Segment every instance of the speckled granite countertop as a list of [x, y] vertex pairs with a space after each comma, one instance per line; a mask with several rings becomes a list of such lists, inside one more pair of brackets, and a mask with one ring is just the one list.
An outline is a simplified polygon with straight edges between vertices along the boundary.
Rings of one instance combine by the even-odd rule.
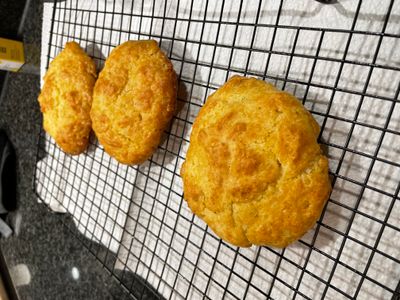
[[[115, 280], [111, 278], [94, 257], [69, 230], [74, 228], [73, 223], [68, 216], [51, 213], [44, 205], [38, 203], [32, 187], [38, 134], [41, 124], [41, 117], [36, 98], [40, 89], [40, 79], [36, 72], [39, 68], [39, 63], [42, 1], [32, 1], [24, 27], [24, 37], [26, 56], [29, 66], [24, 68], [24, 73], [10, 74], [0, 102], [0, 127], [5, 129], [17, 152], [18, 196], [18, 209], [14, 216], [18, 214], [22, 217], [19, 233], [7, 239], [1, 239], [0, 244], [5, 260], [20, 299], [121, 299], [128, 298]], [[61, 219], [67, 224], [72, 224], [68, 228], [62, 224]]]

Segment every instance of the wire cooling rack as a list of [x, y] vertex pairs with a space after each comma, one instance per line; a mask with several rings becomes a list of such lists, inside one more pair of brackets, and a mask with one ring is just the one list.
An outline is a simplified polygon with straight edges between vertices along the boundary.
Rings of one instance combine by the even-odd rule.
[[[67, 41], [74, 40], [80, 43], [101, 69], [106, 58], [114, 47], [129, 39], [155, 39], [171, 60], [179, 78], [178, 109], [161, 145], [149, 161], [139, 166], [124, 166], [109, 157], [94, 138], [85, 154], [72, 157], [65, 155], [42, 130], [40, 136], [35, 177], [35, 190], [40, 200], [48, 205], [50, 209], [69, 213], [74, 221], [76, 236], [133, 298], [212, 299], [347, 299], [399, 299], [400, 261], [400, 162], [400, 105], [399, 98], [400, 66], [400, 1], [341, 1], [331, 4], [324, 4], [309, 0], [289, 1], [184, 1], [78, 1], [56, 1], [45, 9], [43, 24], [42, 74]], [[333, 191], [319, 221], [302, 239], [283, 250], [265, 247], [236, 248], [218, 239], [203, 222], [192, 214], [183, 199], [182, 183], [179, 173], [189, 142], [191, 125], [206, 98], [234, 74], [262, 78], [296, 95], [321, 125], [320, 142], [329, 157]]]

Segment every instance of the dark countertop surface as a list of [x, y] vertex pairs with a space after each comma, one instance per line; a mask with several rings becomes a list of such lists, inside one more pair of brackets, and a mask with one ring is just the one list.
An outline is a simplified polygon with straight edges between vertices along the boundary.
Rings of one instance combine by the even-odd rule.
[[19, 299], [123, 299], [127, 298], [121, 287], [73, 234], [74, 226], [70, 216], [52, 213], [44, 205], [39, 203], [32, 186], [36, 155], [38, 134], [41, 126], [41, 116], [37, 100], [40, 89], [40, 78], [37, 74], [39, 64], [41, 29], [42, 1], [32, 1], [24, 26], [23, 39], [25, 43], [26, 58], [30, 67], [21, 72], [8, 75], [0, 102], [0, 128], [5, 129], [16, 150], [17, 158], [17, 174], [18, 178], [17, 191], [18, 210], [12, 213], [11, 218], [17, 219], [21, 216], [21, 225], [19, 231], [10, 238], [0, 240], [0, 246], [17, 293]]

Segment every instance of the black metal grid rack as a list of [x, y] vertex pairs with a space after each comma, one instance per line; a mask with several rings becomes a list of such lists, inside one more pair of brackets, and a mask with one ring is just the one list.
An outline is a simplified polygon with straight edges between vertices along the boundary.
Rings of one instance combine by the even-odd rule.
[[[400, 164], [397, 159], [400, 149], [400, 62], [399, 1], [381, 1], [373, 13], [365, 10], [373, 1], [357, 1], [322, 4], [311, 1], [301, 10], [290, 7], [290, 1], [242, 0], [234, 2], [193, 1], [92, 1], [86, 6], [76, 0], [54, 2], [50, 30], [48, 62], [58, 54], [67, 40], [74, 40], [86, 45], [86, 50], [96, 61], [100, 69], [111, 49], [127, 39], [156, 39], [172, 61], [180, 81], [178, 100], [180, 108], [166, 134], [165, 140], [150, 160], [141, 166], [121, 166], [108, 157], [94, 139], [86, 153], [77, 157], [65, 157], [43, 131], [40, 136], [35, 184], [38, 197], [49, 204], [46, 199], [51, 198], [72, 215], [76, 225], [89, 237], [102, 243], [102, 247], [96, 247], [81, 235], [76, 235], [103, 265], [134, 298], [280, 299], [284, 298], [327, 299], [366, 298], [399, 299], [400, 247], [400, 220], [399, 216]], [[320, 141], [329, 154], [333, 192], [317, 225], [298, 242], [283, 250], [264, 247], [236, 248], [218, 239], [203, 223], [190, 213], [183, 199], [179, 171], [189, 142], [188, 137], [195, 116], [208, 96], [234, 73], [261, 78], [295, 94], [312, 113], [321, 125]], [[344, 18], [342, 26], [331, 28], [328, 21], [322, 24], [311, 23], [316, 14], [329, 10]], [[106, 226], [108, 220], [122, 213], [123, 221]], [[97, 180], [93, 182], [84, 182], [86, 175]], [[93, 202], [96, 192], [101, 202]], [[63, 201], [53, 195], [63, 194]], [[81, 218], [89, 206], [86, 219]], [[53, 176], [61, 176], [57, 183]], [[112, 203], [104, 207], [103, 201]]]

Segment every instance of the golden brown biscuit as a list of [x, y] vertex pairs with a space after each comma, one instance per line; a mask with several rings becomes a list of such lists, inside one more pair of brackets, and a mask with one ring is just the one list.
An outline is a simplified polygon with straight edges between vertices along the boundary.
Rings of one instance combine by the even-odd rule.
[[160, 142], [161, 135], [172, 118], [175, 108], [176, 102], [177, 80], [171, 63], [154, 40], [147, 41], [128, 41], [115, 48], [105, 62], [105, 66], [100, 74], [95, 86], [91, 114], [94, 130], [100, 142], [108, 153], [122, 163], [129, 164], [138, 164], [150, 157]]
[[67, 42], [64, 50], [52, 61], [44, 79], [44, 84], [41, 93], [38, 98], [43, 116], [43, 125], [45, 130], [65, 152], [74, 155], [80, 154], [87, 148], [89, 136], [91, 128], [90, 111], [92, 102], [92, 94], [96, 76], [96, 67], [93, 61], [80, 47], [76, 42]]
[[310, 114], [295, 97], [285, 92], [276, 89], [271, 85], [258, 79], [234, 76], [223, 86], [210, 96], [194, 122], [187, 157], [181, 171], [184, 185], [184, 196], [193, 212], [201, 218], [223, 239], [237, 246], [265, 245], [283, 247], [300, 238], [318, 219], [331, 190], [328, 174], [328, 160], [322, 153], [317, 141], [319, 126]]

